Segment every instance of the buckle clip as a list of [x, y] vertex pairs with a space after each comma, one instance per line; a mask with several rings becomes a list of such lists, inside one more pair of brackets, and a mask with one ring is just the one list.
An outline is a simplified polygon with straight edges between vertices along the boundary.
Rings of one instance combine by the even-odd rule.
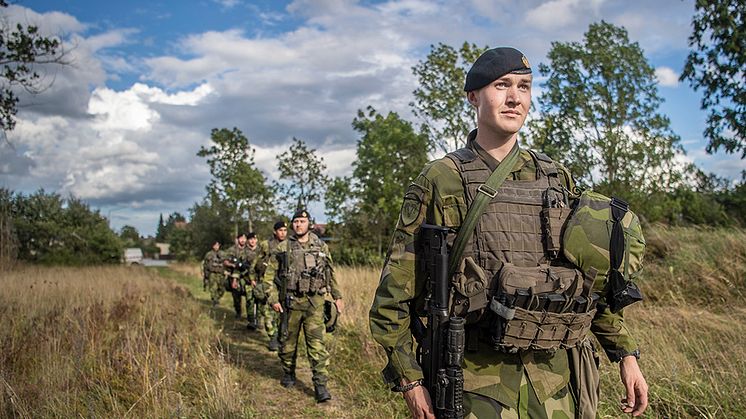
[[491, 199], [495, 197], [497, 195], [498, 191], [490, 187], [485, 184], [482, 184], [477, 187], [477, 191], [486, 195]]

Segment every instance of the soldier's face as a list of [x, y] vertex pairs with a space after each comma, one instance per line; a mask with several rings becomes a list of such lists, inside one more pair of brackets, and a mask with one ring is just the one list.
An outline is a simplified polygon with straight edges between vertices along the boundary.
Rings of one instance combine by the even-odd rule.
[[217, 242], [213, 244], [212, 248], [214, 251], [218, 251], [220, 247], [220, 243]]
[[285, 227], [280, 227], [279, 229], [275, 230], [275, 237], [276, 237], [278, 241], [283, 241], [286, 239], [287, 235], [287, 228]]
[[245, 235], [241, 235], [237, 240], [238, 245], [242, 247], [246, 245], [247, 239]]
[[255, 237], [253, 237], [249, 239], [248, 240], [249, 247], [254, 248], [257, 244], [258, 239]]
[[294, 231], [297, 236], [303, 236], [308, 232], [309, 228], [309, 219], [304, 217], [295, 218], [292, 222], [292, 226]]
[[468, 98], [471, 104], [477, 108], [477, 118], [479, 126], [492, 130], [495, 134], [505, 136], [517, 133], [523, 125], [529, 111], [531, 100], [531, 89], [532, 75], [506, 74], [481, 89], [467, 93]]

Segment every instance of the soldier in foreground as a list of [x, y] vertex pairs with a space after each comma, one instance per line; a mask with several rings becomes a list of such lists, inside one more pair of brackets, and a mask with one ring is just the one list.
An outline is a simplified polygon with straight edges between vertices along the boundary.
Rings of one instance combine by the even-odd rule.
[[[370, 313], [370, 329], [375, 340], [384, 347], [389, 360], [382, 374], [392, 390], [401, 392], [414, 418], [444, 417], [511, 418], [573, 418], [590, 399], [598, 398], [597, 372], [593, 361], [595, 354], [586, 336], [589, 329], [595, 334], [610, 360], [619, 363], [621, 379], [627, 392], [620, 409], [637, 417], [647, 408], [647, 385], [637, 363], [638, 345], [628, 332], [621, 312], [614, 312], [594, 299], [594, 275], [584, 275], [548, 246], [549, 241], [541, 215], [545, 208], [561, 211], [569, 206], [567, 197], [577, 191], [569, 171], [542, 154], [518, 148], [518, 134], [530, 109], [532, 76], [527, 58], [513, 48], [494, 48], [483, 53], [468, 71], [464, 90], [477, 115], [477, 128], [468, 135], [466, 147], [428, 164], [408, 188]], [[434, 348], [431, 340], [421, 340], [424, 327], [419, 317], [426, 315], [435, 324], [444, 319], [449, 323], [447, 337]], [[434, 354], [446, 351], [452, 362], [441, 374], [423, 369]], [[577, 377], [591, 378], [574, 387], [570, 384], [572, 364], [578, 353], [585, 361]], [[433, 395], [422, 384], [443, 381], [450, 386]], [[485, 203], [477, 217], [466, 218], [467, 211], [477, 201]], [[451, 411], [443, 401], [461, 384], [464, 398], [451, 397]], [[494, 172], [502, 176], [494, 188], [486, 185]], [[444, 278], [442, 290], [426, 279], [438, 276]], [[420, 362], [413, 349], [413, 333], [420, 342]], [[518, 316], [526, 316], [519, 331], [513, 325]], [[463, 225], [466, 233], [463, 240], [455, 238]], [[547, 319], [562, 319], [561, 324], [545, 324]], [[595, 417], [595, 410], [589, 409], [583, 417]], [[449, 259], [448, 253], [460, 255]]]
[[278, 333], [279, 317], [267, 302], [267, 289], [272, 287], [275, 292], [279, 291], [278, 277], [276, 276], [273, 283], [265, 283], [262, 279], [270, 260], [277, 257], [278, 249], [279, 245], [286, 240], [288, 231], [286, 221], [277, 221], [273, 227], [273, 237], [266, 241], [262, 241], [259, 245], [260, 249], [257, 265], [257, 285], [255, 288], [255, 297], [259, 304], [260, 323], [262, 323], [269, 339], [268, 349], [273, 352], [277, 351], [279, 347]]
[[277, 274], [280, 279], [280, 292], [270, 291], [267, 301], [276, 312], [281, 313], [280, 340], [279, 355], [283, 371], [281, 386], [292, 387], [296, 380], [295, 372], [298, 340], [301, 328], [304, 332], [309, 361], [313, 374], [313, 381], [316, 401], [320, 403], [331, 399], [331, 395], [327, 389], [329, 357], [324, 341], [325, 328], [323, 308], [326, 294], [331, 292], [337, 311], [341, 313], [344, 307], [341, 294], [336, 281], [330, 255], [326, 244], [310, 231], [310, 217], [306, 210], [299, 210], [293, 216], [291, 221], [294, 234], [278, 245], [278, 257], [270, 259], [264, 278], [265, 284], [272, 282]]
[[225, 291], [225, 284], [223, 274], [223, 256], [220, 251], [220, 241], [215, 241], [212, 245], [212, 249], [205, 254], [202, 265], [205, 290], [209, 291], [213, 307], [217, 306]]

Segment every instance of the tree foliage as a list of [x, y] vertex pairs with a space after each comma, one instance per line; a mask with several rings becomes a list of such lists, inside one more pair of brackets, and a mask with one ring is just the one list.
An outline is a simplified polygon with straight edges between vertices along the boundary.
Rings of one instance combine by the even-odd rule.
[[335, 238], [341, 241], [332, 246], [335, 258], [342, 263], [357, 264], [379, 263], [382, 259], [385, 246], [393, 231], [406, 189], [427, 162], [428, 138], [426, 133], [415, 131], [412, 124], [393, 112], [383, 115], [369, 106], [365, 111], [359, 110], [351, 125], [360, 135], [351, 177], [335, 178], [331, 183], [326, 194], [326, 213], [330, 220], [331, 230]]
[[548, 78], [542, 85], [546, 92], [538, 99], [541, 118], [530, 123], [533, 146], [566, 163], [574, 174], [607, 194], [635, 191], [649, 193], [659, 188], [670, 188], [678, 181], [680, 173], [675, 164], [674, 157], [677, 152], [682, 152], [678, 137], [672, 132], [668, 118], [658, 112], [662, 99], [658, 96], [655, 74], [638, 44], [629, 40], [625, 29], [602, 21], [590, 25], [582, 42], [554, 42], [548, 54], [549, 64], [540, 64], [539, 71]]
[[242, 217], [245, 213], [251, 230], [254, 219], [262, 212], [267, 210], [272, 197], [271, 190], [267, 187], [265, 175], [256, 166], [254, 162], [255, 149], [251, 148], [249, 140], [239, 129], [234, 127], [231, 131], [225, 128], [212, 130], [211, 135], [212, 144], [208, 147], [202, 146], [196, 155], [205, 157], [210, 168], [212, 179], [208, 187], [208, 192], [215, 194], [223, 201], [231, 203], [232, 207], [230, 218], [234, 225], [234, 234], [236, 234]]
[[441, 42], [436, 46], [431, 45], [431, 50], [425, 61], [421, 61], [411, 69], [418, 79], [419, 85], [413, 92], [416, 100], [410, 104], [416, 116], [424, 120], [430, 132], [431, 148], [448, 152], [462, 147], [469, 132], [475, 125], [475, 114], [472, 106], [468, 103], [463, 89], [468, 68], [488, 47], [481, 47], [465, 42], [458, 50]]
[[411, 123], [402, 119], [394, 112], [390, 112], [385, 116], [380, 114], [370, 106], [365, 111], [359, 110], [357, 116], [352, 123], [353, 128], [362, 135], [358, 142], [353, 173], [357, 195], [360, 201], [360, 210], [368, 215], [369, 227], [374, 234], [380, 254], [383, 250], [383, 245], [393, 232], [406, 189], [427, 162], [428, 134], [416, 133]]
[[[38, 94], [47, 88], [51, 84], [45, 81], [39, 67], [51, 64], [66, 64], [65, 57], [61, 42], [58, 38], [42, 36], [36, 25], [11, 24], [4, 14], [0, 17], [0, 130], [12, 130], [15, 126], [19, 100], [18, 89], [23, 89], [30, 94]], [[0, 1], [0, 11], [8, 7], [7, 1]]]
[[746, 3], [739, 0], [697, 0], [695, 4], [695, 13], [692, 20], [693, 34], [688, 38], [691, 49], [681, 76], [682, 81], [687, 80], [694, 89], [703, 91], [701, 108], [708, 111], [707, 125], [703, 135], [709, 140], [707, 151], [711, 153], [716, 151], [722, 146], [728, 152], [741, 152], [741, 158], [746, 157]]
[[1, 206], [10, 208], [10, 216], [18, 248], [18, 258], [24, 261], [36, 263], [70, 265], [84, 265], [108, 263], [119, 263], [122, 252], [122, 244], [116, 233], [109, 229], [107, 220], [97, 210], [92, 211], [86, 203], [74, 197], [64, 199], [60, 195], [41, 190], [31, 195], [16, 194], [6, 191], [0, 194]]
[[137, 229], [130, 225], [125, 225], [120, 229], [119, 236], [123, 243], [127, 247], [139, 247], [141, 242], [140, 235]]
[[189, 210], [191, 216], [189, 224], [195, 257], [202, 257], [211, 247], [215, 241], [220, 241], [222, 245], [231, 244], [233, 239], [232, 230], [233, 226], [230, 220], [230, 204], [221, 200], [215, 195], [208, 194], [201, 203], [195, 203], [193, 207]]
[[291, 213], [298, 209], [307, 208], [310, 203], [320, 201], [324, 195], [326, 186], [329, 180], [325, 173], [326, 167], [323, 157], [317, 155], [316, 150], [308, 147], [302, 140], [293, 137], [293, 142], [286, 151], [277, 156], [280, 181], [274, 184], [279, 196], [282, 207]]

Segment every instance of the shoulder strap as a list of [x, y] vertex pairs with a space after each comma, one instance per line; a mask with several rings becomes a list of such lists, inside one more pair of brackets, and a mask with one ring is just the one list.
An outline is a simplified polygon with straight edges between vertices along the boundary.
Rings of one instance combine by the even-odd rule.
[[458, 266], [466, 244], [471, 236], [476, 225], [477, 221], [484, 212], [488, 203], [495, 197], [500, 187], [514, 167], [519, 155], [519, 149], [517, 140], [512, 149], [505, 158], [491, 174], [484, 184], [480, 185], [477, 189], [477, 193], [460, 227], [454, 242], [449, 260], [449, 279], [453, 275]]

